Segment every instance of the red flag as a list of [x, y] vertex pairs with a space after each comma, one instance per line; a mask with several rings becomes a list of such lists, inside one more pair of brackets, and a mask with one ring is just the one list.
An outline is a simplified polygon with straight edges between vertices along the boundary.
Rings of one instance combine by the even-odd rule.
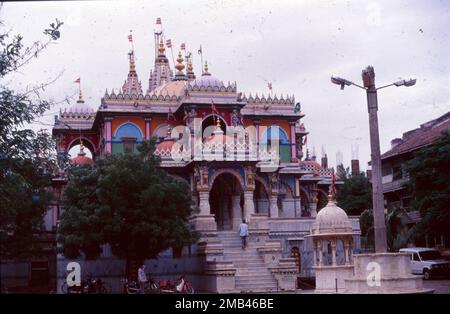
[[172, 46], [171, 39], [167, 39], [169, 40], [166, 40], [166, 45], [168, 48], [172, 48]]
[[202, 48], [200, 45], [200, 48], [198, 50], [198, 54], [202, 54]]
[[76, 83], [80, 83], [80, 78], [78, 78], [73, 82]]
[[185, 43], [182, 43], [180, 47], [181, 50], [186, 50], [186, 48]]
[[160, 24], [159, 25], [161, 24], [161, 19], [159, 16], [156, 20], [156, 24]]
[[268, 87], [271, 92], [272, 90], [272, 83], [270, 82], [268, 82]]
[[172, 120], [176, 120], [174, 115], [170, 107], [169, 109], [167, 119], [168, 121]]
[[212, 113], [214, 113], [219, 114], [219, 111], [218, 111], [212, 98], [211, 99], [211, 107]]

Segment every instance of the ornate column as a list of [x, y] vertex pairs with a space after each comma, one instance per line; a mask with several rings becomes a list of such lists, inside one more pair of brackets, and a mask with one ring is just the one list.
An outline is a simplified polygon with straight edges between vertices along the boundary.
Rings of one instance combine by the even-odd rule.
[[344, 242], [345, 261], [345, 265], [349, 265], [351, 264], [350, 261], [349, 253], [350, 249], [349, 240], [347, 239], [345, 239]]
[[251, 216], [251, 215], [255, 213], [255, 209], [253, 195], [253, 190], [248, 190], [244, 191], [244, 219], [248, 222]]
[[332, 239], [331, 241], [332, 257], [332, 266], [336, 266], [336, 239]]
[[145, 124], [145, 139], [148, 140], [151, 138], [151, 117], [146, 117], [144, 118]]
[[319, 266], [323, 266], [323, 245], [322, 240], [318, 240], [318, 246], [319, 262]]
[[209, 215], [210, 213], [209, 195], [209, 191], [199, 191], [199, 201], [200, 215]]
[[290, 129], [290, 133], [291, 151], [291, 162], [297, 162], [298, 160], [296, 154], [296, 146], [295, 127], [295, 121], [291, 121], [290, 123], [289, 121]]
[[256, 148], [256, 155], [259, 160], [259, 145], [260, 137], [259, 139], [260, 133], [260, 122], [259, 120], [255, 120], [254, 122], [256, 130], [255, 138]]
[[317, 266], [317, 244], [315, 239], [312, 240], [313, 244], [313, 266]]
[[240, 194], [234, 194], [236, 195], [232, 195], [232, 223], [233, 229], [236, 229], [242, 221], [242, 209], [240, 204], [241, 196]]
[[317, 195], [317, 183], [313, 183], [312, 191], [311, 196], [310, 209], [311, 217], [316, 217], [317, 215], [317, 204], [318, 200]]
[[278, 218], [279, 216], [278, 200], [279, 184], [279, 177], [277, 173], [274, 173], [269, 177], [270, 181], [270, 190], [269, 203], [269, 207], [270, 217], [273, 218]]
[[111, 117], [106, 117], [104, 118], [105, 124], [105, 141], [106, 139], [105, 152], [108, 153], [112, 153], [112, 122], [113, 118]]
[[279, 216], [278, 199], [278, 195], [276, 194], [271, 194], [269, 198], [269, 207], [270, 217], [273, 218], [278, 218]]

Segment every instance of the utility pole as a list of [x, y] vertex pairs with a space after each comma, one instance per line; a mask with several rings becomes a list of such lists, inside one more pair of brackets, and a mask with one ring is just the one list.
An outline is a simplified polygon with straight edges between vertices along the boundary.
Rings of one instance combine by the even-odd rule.
[[387, 252], [387, 248], [386, 229], [384, 209], [384, 200], [382, 188], [381, 167], [381, 162], [379, 136], [377, 110], [378, 112], [377, 91], [375, 84], [375, 75], [373, 66], [369, 66], [362, 71], [362, 77], [365, 89], [366, 88], [369, 119], [370, 140], [371, 150], [372, 180], [372, 193], [373, 207], [374, 225], [375, 247], [376, 253], [380, 253]]

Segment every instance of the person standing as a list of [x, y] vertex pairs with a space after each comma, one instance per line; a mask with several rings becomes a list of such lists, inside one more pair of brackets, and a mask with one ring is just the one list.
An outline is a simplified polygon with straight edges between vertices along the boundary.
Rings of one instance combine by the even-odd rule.
[[239, 234], [241, 238], [242, 242], [242, 249], [245, 249], [247, 243], [246, 242], [248, 234], [248, 226], [245, 220], [245, 218], [239, 226]]
[[145, 264], [141, 264], [143, 265], [138, 269], [138, 277], [140, 293], [143, 294], [144, 294], [145, 291], [144, 286], [145, 288], [145, 283], [147, 283], [147, 277], [145, 271]]

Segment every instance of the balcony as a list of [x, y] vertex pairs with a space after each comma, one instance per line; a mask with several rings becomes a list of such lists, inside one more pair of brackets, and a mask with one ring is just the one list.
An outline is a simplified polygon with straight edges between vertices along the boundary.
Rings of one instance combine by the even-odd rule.
[[386, 193], [402, 189], [406, 188], [405, 187], [404, 185], [409, 181], [409, 178], [407, 177], [385, 183], [382, 184], [383, 193]]

